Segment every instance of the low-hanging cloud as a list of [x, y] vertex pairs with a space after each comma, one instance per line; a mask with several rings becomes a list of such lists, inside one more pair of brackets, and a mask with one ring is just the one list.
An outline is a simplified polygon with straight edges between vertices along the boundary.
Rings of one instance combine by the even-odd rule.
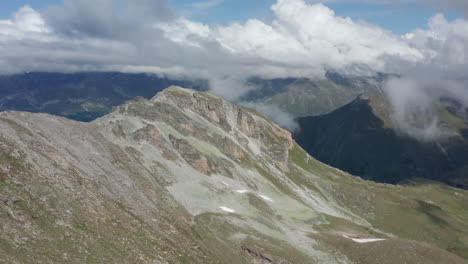
[[[252, 76], [267, 78], [300, 77], [320, 77], [329, 69], [354, 74], [371, 74], [380, 71], [397, 74], [413, 83], [406, 89], [417, 89], [434, 100], [447, 96], [456, 99], [463, 105], [468, 105], [466, 86], [468, 79], [465, 74], [468, 63], [468, 21], [461, 19], [450, 22], [441, 15], [434, 16], [428, 23], [428, 29], [418, 29], [403, 36], [396, 35], [378, 26], [336, 15], [333, 10], [322, 4], [303, 0], [279, 0], [272, 6], [273, 18], [267, 22], [253, 18], [241, 23], [234, 23], [224, 26], [209, 26], [184, 17], [164, 0], [65, 0], [62, 5], [39, 10], [26, 6], [14, 13], [9, 20], [0, 20], [0, 70], [2, 74], [32, 71], [58, 71], [62, 72], [95, 71], [146, 72], [181, 77], [193, 77], [209, 79], [213, 92], [233, 100], [255, 87], [245, 86], [245, 80]], [[393, 100], [400, 100], [398, 94], [406, 94], [400, 91], [389, 97]], [[462, 1], [450, 0], [451, 6], [464, 5]], [[400, 105], [395, 101], [393, 105]]]
[[260, 102], [242, 102], [241, 105], [250, 108], [254, 109], [263, 114], [268, 118], [273, 121], [281, 127], [293, 132], [297, 132], [300, 128], [299, 125], [291, 114], [285, 112], [276, 106], [262, 103]]
[[436, 140], [447, 136], [449, 132], [439, 126], [439, 121], [435, 112], [436, 110], [433, 106], [437, 104], [436, 97], [426, 90], [426, 86], [423, 86], [420, 81], [408, 79], [392, 79], [387, 82], [385, 89], [385, 91], [392, 107], [393, 113], [392, 117], [398, 131], [410, 136], [426, 141]]
[[391, 57], [387, 58], [387, 71], [400, 73], [402, 77], [398, 80], [392, 80], [387, 83], [385, 90], [393, 107], [394, 117], [397, 124], [403, 132], [415, 137], [425, 140], [431, 140], [443, 138], [449, 134], [447, 130], [439, 124], [435, 114], [436, 109], [442, 100], [448, 100], [454, 102], [462, 108], [460, 112], [465, 113], [468, 108], [468, 77], [466, 73], [468, 66], [468, 22], [462, 18], [449, 23], [443, 15], [439, 14], [430, 19], [427, 30], [418, 29], [406, 35], [409, 44], [423, 54], [423, 59], [413, 62]]

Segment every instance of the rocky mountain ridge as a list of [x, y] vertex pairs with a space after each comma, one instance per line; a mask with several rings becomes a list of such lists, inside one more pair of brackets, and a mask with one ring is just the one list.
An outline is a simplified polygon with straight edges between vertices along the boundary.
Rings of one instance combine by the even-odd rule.
[[1, 231], [0, 236], [0, 263], [329, 263], [466, 263], [468, 244], [468, 192], [432, 182], [420, 182], [411, 187], [386, 185], [367, 182], [321, 163], [305, 153], [292, 139], [290, 134], [255, 111], [231, 104], [213, 95], [172, 86], [150, 99], [139, 98], [114, 108], [113, 112], [90, 123], [82, 123], [55, 116], [22, 112], [0, 112], [0, 200]]

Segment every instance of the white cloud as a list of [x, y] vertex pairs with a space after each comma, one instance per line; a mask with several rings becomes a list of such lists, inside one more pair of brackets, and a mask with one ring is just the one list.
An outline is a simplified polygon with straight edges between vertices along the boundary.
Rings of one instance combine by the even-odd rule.
[[20, 31], [31, 32], [49, 32], [50, 30], [46, 25], [44, 21], [40, 15], [33, 9], [29, 6], [24, 6], [15, 13], [13, 15], [12, 23], [16, 25]]
[[[94, 71], [105, 70], [161, 73], [209, 79], [214, 92], [232, 99], [255, 87], [245, 87], [245, 79], [253, 75], [266, 78], [285, 77], [312, 77], [322, 75], [328, 68], [359, 74], [375, 71], [385, 71], [399, 74], [413, 81], [434, 98], [450, 95], [468, 104], [466, 86], [468, 79], [466, 73], [468, 62], [468, 21], [463, 19], [450, 22], [441, 15], [436, 15], [429, 21], [427, 30], [418, 29], [403, 36], [399, 36], [375, 25], [338, 16], [329, 8], [322, 4], [311, 4], [303, 0], [279, 0], [272, 6], [273, 18], [268, 22], [253, 18], [242, 23], [235, 23], [224, 26], [210, 26], [177, 16], [164, 0], [66, 0], [62, 6], [48, 8], [39, 12], [27, 6], [23, 7], [8, 20], [0, 21], [0, 68], [3, 73], [30, 71]], [[455, 4], [463, 2], [451, 1]]]
[[449, 99], [456, 102], [464, 108], [468, 110], [468, 76], [466, 72], [468, 68], [468, 21], [461, 19], [450, 22], [440, 13], [430, 19], [427, 30], [418, 29], [408, 34], [407, 40], [409, 44], [423, 54], [423, 58], [415, 62], [387, 57], [386, 67], [387, 71], [396, 72], [401, 75], [401, 79], [390, 81], [385, 88], [393, 107], [394, 117], [402, 131], [412, 136], [425, 140], [431, 140], [446, 136], [449, 133], [440, 127], [434, 113], [436, 105], [442, 99]]
[[165, 35], [165, 37], [176, 43], [183, 45], [191, 45], [196, 47], [203, 48], [197, 41], [199, 39], [205, 39], [210, 38], [211, 33], [211, 29], [207, 26], [201, 23], [194, 22], [189, 20], [185, 18], [181, 18], [169, 22], [159, 23], [155, 24], [154, 27], [163, 31]]
[[272, 23], [267, 24], [261, 21], [253, 19], [241, 24], [236, 23], [226, 27], [218, 27], [214, 33], [215, 39], [234, 54], [240, 54], [269, 60], [271, 65], [282, 65], [285, 71], [301, 68], [306, 71], [299, 71], [301, 75], [312, 74], [323, 71], [324, 66], [336, 69], [344, 68], [354, 64], [367, 64], [377, 71], [383, 68], [383, 62], [380, 58], [384, 55], [391, 56], [400, 56], [410, 60], [416, 60], [422, 57], [417, 50], [411, 48], [402, 38], [380, 28], [363, 22], [355, 22], [350, 19], [336, 16], [332, 10], [322, 4], [308, 5], [302, 0], [279, 0], [272, 8], [276, 17]]
[[[204, 77], [212, 75], [222, 79], [230, 75], [240, 78], [255, 74], [267, 77], [302, 76], [322, 75], [324, 68], [349, 69], [354, 65], [365, 65], [375, 70], [383, 70], [384, 63], [381, 56], [394, 56], [413, 61], [421, 57], [419, 51], [409, 46], [405, 39], [381, 28], [362, 22], [336, 16], [332, 10], [321, 4], [310, 5], [302, 0], [279, 0], [272, 8], [276, 17], [270, 24], [253, 18], [242, 24], [237, 23], [226, 26], [211, 27], [185, 18], [166, 19], [159, 18], [147, 19], [141, 25], [134, 17], [117, 12], [112, 0], [100, 0], [93, 4], [88, 0], [66, 0], [64, 6], [48, 8], [41, 14], [27, 7], [19, 11], [8, 24], [2, 23], [2, 30], [0, 34], [5, 40], [3, 44], [7, 49], [17, 45], [26, 49], [26, 43], [13, 43], [14, 39], [8, 39], [8, 35], [27, 35], [26, 31], [33, 30], [41, 35], [29, 36], [29, 48], [41, 54], [48, 52], [52, 53], [50, 58], [58, 61], [43, 61], [33, 57], [35, 67], [15, 61], [11, 65], [17, 65], [22, 71], [35, 70], [41, 68], [54, 70], [57, 63], [70, 66], [66, 69], [74, 70], [82, 68], [83, 60], [74, 60], [85, 51], [85, 58], [96, 52], [95, 61], [86, 60], [87, 67], [104, 68], [123, 68], [161, 69], [177, 67], [188, 74], [200, 74]], [[42, 39], [47, 39], [55, 44], [53, 51], [36, 43]], [[143, 10], [141, 3], [149, 1], [139, 0], [140, 8], [134, 10]], [[76, 54], [71, 61], [66, 55]], [[18, 53], [16, 59], [21, 60], [22, 54]], [[107, 49], [106, 41], [113, 48]], [[83, 42], [88, 49], [84, 51]], [[124, 1], [127, 5], [131, 5], [129, 1]]]
[[432, 107], [436, 104], [436, 99], [427, 92], [419, 81], [410, 79], [394, 79], [389, 81], [386, 85], [385, 91], [390, 101], [393, 112], [393, 119], [399, 131], [410, 136], [423, 140], [434, 140], [446, 136], [448, 132], [444, 131], [439, 125], [438, 120], [434, 112], [436, 110]]
[[273, 105], [266, 104], [259, 102], [242, 102], [241, 104], [246, 107], [254, 109], [263, 114], [268, 118], [283, 128], [287, 129], [290, 131], [299, 131], [299, 124], [295, 121], [293, 116], [290, 114], [285, 112], [279, 108]]
[[42, 18], [39, 13], [38, 13], [29, 6], [24, 6], [12, 15], [12, 18], [8, 20], [0, 20], [0, 34], [3, 38], [3, 40], [7, 41], [11, 38], [20, 38], [24, 37], [29, 34], [40, 33], [46, 33], [51, 31], [47, 26]]

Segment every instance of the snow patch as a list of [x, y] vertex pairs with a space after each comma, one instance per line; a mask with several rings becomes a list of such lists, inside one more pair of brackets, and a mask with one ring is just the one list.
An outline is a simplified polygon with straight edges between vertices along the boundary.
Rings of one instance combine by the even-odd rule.
[[223, 182], [221, 183], [227, 187], [231, 186], [227, 183], [223, 181]]
[[358, 243], [368, 243], [382, 241], [386, 240], [387, 239], [371, 238], [367, 238], [363, 239], [353, 238], [346, 235], [341, 235], [344, 237]]
[[235, 210], [232, 209], [224, 206], [221, 206], [220, 209], [226, 212], [231, 213], [235, 213]]
[[241, 190], [237, 190], [236, 192], [241, 194], [249, 192], [248, 191], [243, 189]]
[[260, 195], [258, 196], [265, 200], [271, 202], [273, 202], [273, 200], [267, 196], [263, 195]]

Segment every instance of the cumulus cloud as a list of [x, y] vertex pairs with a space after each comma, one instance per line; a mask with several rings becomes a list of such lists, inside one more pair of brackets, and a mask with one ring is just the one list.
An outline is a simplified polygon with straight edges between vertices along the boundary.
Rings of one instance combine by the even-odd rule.
[[[464, 105], [468, 104], [466, 85], [468, 81], [465, 73], [468, 62], [468, 22], [464, 19], [448, 22], [443, 15], [435, 15], [428, 23], [429, 29], [419, 29], [400, 37], [378, 26], [336, 15], [333, 10], [322, 4], [303, 0], [279, 0], [272, 6], [273, 16], [271, 20], [265, 21], [253, 18], [242, 23], [234, 23], [224, 26], [209, 26], [182, 16], [164, 0], [65, 0], [62, 5], [37, 11], [25, 5], [7, 20], [0, 20], [0, 73], [11, 73], [29, 71], [102, 71], [147, 72], [182, 77], [204, 78], [209, 80], [213, 91], [232, 100], [255, 87], [245, 86], [245, 80], [252, 76], [267, 78], [302, 77], [320, 77], [329, 69], [355, 74], [369, 74], [380, 71], [399, 74], [403, 79], [409, 79], [413, 85], [402, 85], [411, 89], [417, 89], [435, 99], [448, 96], [456, 99]], [[398, 89], [391, 97], [398, 101], [398, 94], [406, 95]], [[462, 1], [451, 0], [451, 6], [463, 5]], [[208, 6], [222, 1], [203, 2]]]
[[[403, 38], [376, 26], [337, 16], [332, 10], [321, 4], [311, 5], [302, 0], [279, 0], [272, 7], [275, 17], [270, 23], [255, 19], [223, 26], [209, 26], [177, 16], [161, 1], [72, 0], [66, 0], [62, 6], [51, 7], [39, 12], [28, 8], [29, 12], [22, 20], [8, 20], [8, 30], [25, 37], [19, 43], [15, 43], [15, 39], [8, 39], [2, 30], [1, 34], [6, 40], [2, 43], [6, 50], [16, 47], [25, 49], [18, 51], [18, 55], [10, 59], [17, 70], [26, 71], [41, 69], [54, 71], [59, 63], [64, 70], [72, 70], [95, 68], [104, 70], [110, 68], [125, 70], [134, 69], [175, 72], [204, 77], [216, 76], [216, 79], [243, 78], [252, 75], [259, 75], [264, 77], [315, 76], [323, 74], [325, 68], [344, 69], [362, 69], [366, 67], [380, 71], [384, 66], [381, 56], [393, 56], [415, 61], [421, 57], [419, 51], [410, 47]], [[51, 29], [39, 35], [28, 35], [20, 24], [23, 21], [34, 20], [35, 25]], [[144, 16], [146, 9], [156, 10], [143, 21], [135, 19]], [[117, 2], [126, 6], [125, 10], [133, 10], [130, 15], [119, 10]], [[38, 54], [48, 54], [49, 60], [43, 60], [40, 55], [30, 56], [33, 50]], [[26, 56], [33, 64], [20, 63]], [[45, 48], [44, 40], [54, 49]], [[153, 8], [146, 8], [151, 1]]]
[[233, 53], [262, 58], [269, 61], [271, 65], [282, 67], [281, 71], [289, 75], [322, 74], [324, 67], [339, 69], [361, 64], [367, 65], [376, 70], [382, 69], [383, 64], [379, 57], [384, 55], [404, 57], [410, 60], [417, 60], [420, 56], [417, 50], [412, 49], [400, 38], [381, 28], [362, 22], [356, 22], [348, 18], [339, 17], [329, 8], [321, 4], [309, 5], [303, 0], [278, 0], [276, 4], [271, 7], [276, 17], [271, 23], [267, 24], [261, 21], [253, 19], [243, 24], [235, 24], [225, 27], [216, 28], [215, 38], [225, 47]]

